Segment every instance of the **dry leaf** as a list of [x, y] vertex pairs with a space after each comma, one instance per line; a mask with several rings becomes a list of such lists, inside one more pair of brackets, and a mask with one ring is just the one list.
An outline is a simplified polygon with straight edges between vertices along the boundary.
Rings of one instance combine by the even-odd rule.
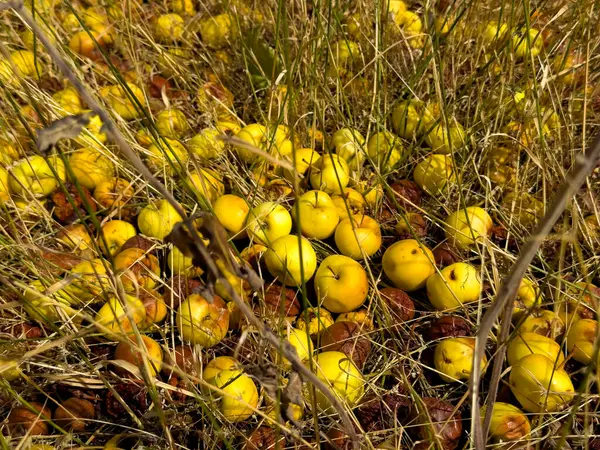
[[47, 127], [39, 131], [38, 134], [36, 144], [40, 152], [44, 153], [62, 139], [68, 139], [77, 137], [82, 132], [83, 128], [89, 124], [90, 120], [97, 113], [91, 112], [87, 112], [68, 116], [53, 122]]

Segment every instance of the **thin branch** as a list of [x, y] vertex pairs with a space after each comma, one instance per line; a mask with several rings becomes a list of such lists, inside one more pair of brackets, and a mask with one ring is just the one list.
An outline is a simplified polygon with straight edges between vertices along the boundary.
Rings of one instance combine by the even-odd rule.
[[[104, 131], [118, 147], [122, 153], [155, 189], [174, 207], [184, 220], [188, 217], [183, 209], [163, 184], [155, 177], [129, 145], [109, 115], [92, 96], [43, 31], [37, 24], [21, 2], [14, 1], [0, 4], [0, 10], [12, 8], [19, 14], [21, 18], [32, 30], [47, 50], [51, 58], [72, 84], [86, 104], [99, 116], [104, 124]], [[304, 365], [291, 346], [281, 346], [281, 339], [269, 328], [256, 317], [251, 309], [239, 296], [227, 279], [217, 267], [194, 227], [189, 227], [194, 242], [205, 261], [208, 271], [221, 281], [237, 306], [245, 316], [280, 353], [291, 362], [293, 369], [299, 373], [305, 381], [310, 382], [322, 392], [339, 414], [348, 434], [352, 440], [355, 450], [359, 449], [358, 437], [347, 411], [330, 389], [308, 368]]]
[[[482, 427], [479, 406], [479, 388], [481, 372], [481, 361], [484, 354], [486, 342], [494, 325], [504, 308], [514, 300], [522, 279], [541, 244], [563, 212], [571, 198], [578, 191], [600, 160], [600, 134], [588, 152], [577, 157], [575, 167], [567, 174], [565, 182], [561, 186], [548, 210], [528, 239], [519, 257], [513, 266], [508, 276], [501, 286], [494, 302], [482, 318], [479, 330], [476, 336], [476, 346], [470, 383], [470, 390], [472, 397], [473, 430], [476, 450], [485, 450], [485, 439], [491, 418], [492, 408], [487, 408], [485, 422], [486, 426]], [[490, 386], [490, 394], [487, 400], [488, 405], [494, 403], [497, 390], [500, 381], [501, 369], [506, 351], [505, 342], [499, 341], [497, 354]], [[503, 328], [509, 326], [512, 315], [512, 308], [506, 308], [507, 312], [504, 317]]]

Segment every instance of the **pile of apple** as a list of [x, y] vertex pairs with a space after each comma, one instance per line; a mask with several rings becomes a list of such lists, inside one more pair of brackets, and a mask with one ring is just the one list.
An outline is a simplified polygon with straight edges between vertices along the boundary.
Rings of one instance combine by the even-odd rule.
[[[209, 49], [211, 57], [227, 66], [248, 22], [265, 23], [264, 13], [236, 0], [234, 9], [209, 17], [197, 14], [193, 1], [169, 0], [165, 14], [153, 14], [140, 4], [77, 5], [74, 13], [47, 0], [37, 5], [38, 13], [50, 20], [43, 26], [56, 45], [65, 34], [70, 51], [93, 68], [85, 75], [140, 157], [169, 188], [187, 213], [209, 210], [227, 232], [233, 257], [252, 266], [266, 283], [258, 293], [228, 269], [227, 261], [215, 254], [215, 263], [236, 292], [298, 355], [357, 418], [364, 430], [365, 405], [379, 387], [375, 369], [383, 367], [373, 349], [390, 337], [416, 349], [415, 329], [432, 351], [432, 362], [416, 361], [433, 385], [447, 385], [462, 392], [472, 374], [475, 339], [457, 324], [476, 323], [503, 274], [495, 265], [512, 243], [501, 231], [526, 234], [544, 214], [544, 201], [515, 187], [519, 163], [538, 140], [560, 140], [563, 122], [547, 98], [537, 106], [529, 83], [516, 90], [506, 104], [505, 138], [487, 152], [482, 172], [472, 175], [459, 163], [468, 158], [474, 133], [435, 101], [400, 98], [389, 112], [389, 129], [337, 126], [321, 131], [314, 126], [302, 130], [271, 120], [244, 121], [236, 112], [236, 97], [213, 72], [194, 91], [178, 85], [176, 65], [194, 55], [185, 42], [193, 35]], [[42, 128], [42, 116], [55, 119], [88, 111], [77, 90], [59, 80], [60, 86], [44, 86], [54, 68], [29, 29], [20, 29], [19, 46], [0, 62], [0, 82], [21, 102], [10, 132], [0, 138], [0, 206], [6, 214], [2, 234], [16, 243], [28, 236], [38, 258], [15, 285], [20, 306], [13, 317], [36, 323], [49, 335], [92, 329], [95, 341], [110, 348], [119, 375], [152, 384], [160, 379], [214, 404], [223, 423], [273, 423], [282, 419], [280, 409], [249, 367], [256, 362], [274, 364], [285, 385], [293, 365], [276, 351], [241, 357], [230, 345], [256, 332], [244, 319], [221, 279], [216, 282], [214, 299], [202, 296], [205, 273], [165, 238], [182, 219], [173, 205], [153, 193], [112, 145], [95, 115], [78, 137], [62, 141], [48, 156], [37, 153], [28, 130]], [[546, 281], [528, 274], [518, 289], [507, 356], [509, 370], [502, 380], [512, 392], [493, 404], [490, 440], [525, 445], [533, 439], [529, 413], [545, 415], [565, 411], [575, 400], [573, 373], [585, 366], [596, 371], [599, 289], [579, 275], [550, 301], [542, 292]], [[510, 28], [504, 21], [487, 21], [476, 31], [491, 78], [501, 70], [496, 55], [508, 46], [521, 65], [546, 53], [560, 85], [591, 96], [594, 90], [585, 84], [579, 56], [555, 50], [556, 34]], [[470, 31], [449, 10], [437, 16], [431, 31], [403, 1], [387, 1], [385, 19], [391, 33], [414, 49], [426, 49], [428, 32], [449, 40], [465, 39]], [[150, 75], [155, 68], [136, 70], [123, 61], [110, 60], [122, 73], [118, 83], [102, 54], [120, 55], [119, 27], [133, 19], [148, 20], [159, 76]], [[324, 76], [349, 81], [356, 77], [366, 25], [362, 14], [346, 14], [343, 23], [344, 36], [332, 44], [333, 63]], [[459, 432], [451, 438], [441, 428], [424, 426], [433, 410], [423, 411], [419, 393], [407, 384], [399, 381], [401, 396], [419, 398], [407, 416], [422, 421], [410, 434], [416, 440], [439, 439], [444, 448], [455, 448], [464, 434], [452, 403], [445, 402]], [[458, 195], [466, 179], [482, 178], [502, 196], [497, 206]], [[293, 420], [299, 422], [310, 408], [327, 424], [333, 407], [319, 390], [314, 403], [305, 385], [306, 406], [293, 405]], [[21, 405], [8, 416], [10, 433], [48, 434], [53, 428], [33, 426]], [[60, 426], [83, 433], [92, 422], [63, 401]], [[582, 239], [597, 243], [600, 229], [597, 217], [588, 211], [578, 232]], [[35, 86], [44, 104], [43, 114], [26, 101], [22, 88]], [[4, 379], [19, 384], [22, 369], [11, 355]], [[208, 117], [202, 128], [190, 113], [196, 108]], [[581, 103], [572, 102], [571, 113], [582, 114]], [[273, 94], [282, 98], [288, 89], [273, 88]], [[482, 377], [487, 376], [487, 356], [482, 363]], [[49, 419], [56, 412], [37, 410]]]

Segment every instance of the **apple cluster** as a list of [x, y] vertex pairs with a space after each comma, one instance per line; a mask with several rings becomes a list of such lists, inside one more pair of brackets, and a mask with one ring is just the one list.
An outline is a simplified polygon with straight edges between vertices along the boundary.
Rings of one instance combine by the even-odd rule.
[[[7, 427], [11, 437], [92, 432], [95, 418], [111, 425], [131, 413], [137, 426], [166, 404], [180, 417], [220, 424], [241, 435], [254, 428], [264, 445], [245, 443], [244, 448], [274, 448], [276, 427], [328, 429], [326, 448], [345, 448], [347, 441], [328, 397], [302, 380], [287, 411], [281, 408], [284, 389], [297, 382], [295, 364], [265, 342], [235, 302], [245, 302], [331, 391], [352, 415], [363, 443], [372, 438], [385, 449], [399, 444], [389, 431], [400, 421], [411, 441], [437, 442], [441, 448], [453, 450], [466, 441], [459, 402], [473, 373], [476, 338], [472, 336], [526, 237], [544, 216], [549, 196], [542, 156], [563, 163], [561, 146], [586, 146], [571, 136], [585, 129], [587, 116], [597, 114], [600, 95], [590, 78], [596, 60], [562, 42], [559, 25], [564, 9], [541, 8], [518, 19], [487, 16], [472, 26], [445, 0], [431, 8], [399, 0], [373, 1], [366, 14], [357, 6], [344, 11], [325, 52], [310, 63], [322, 70], [326, 115], [334, 111], [335, 97], [358, 99], [335, 120], [315, 118], [318, 108], [304, 105], [299, 79], [267, 37], [274, 32], [272, 7], [242, 0], [206, 5], [190, 0], [169, 0], [150, 6], [135, 0], [97, 4], [81, 0], [68, 7], [51, 0], [27, 0], [25, 4], [54, 45], [68, 55], [81, 78], [115, 120], [127, 143], [178, 203], [157, 195], [115, 146], [98, 115], [92, 115], [80, 92], [60, 75], [33, 31], [11, 15], [13, 41], [0, 59], [0, 85], [10, 96], [15, 116], [0, 120], [0, 189], [0, 241], [13, 283], [7, 290], [6, 320], [18, 323], [24, 347], [45, 339], [60, 343], [38, 351], [51, 358], [67, 348], [77, 378], [89, 375], [78, 391], [48, 394], [48, 406], [26, 388], [36, 369], [14, 352], [0, 357], [2, 380], [32, 395], [8, 414]], [[482, 417], [492, 407], [489, 441], [507, 448], [524, 448], [575, 403], [577, 384], [585, 371], [598, 375], [598, 272], [576, 261], [591, 249], [593, 261], [600, 236], [595, 186], [589, 186], [589, 198], [573, 209], [573, 223], [553, 230], [579, 244], [563, 280], [564, 241], [550, 241], [520, 284], [512, 306], [511, 333], [506, 343], [493, 338], [480, 365], [485, 389], [491, 363], [501, 345], [508, 347], [499, 400], [481, 409]], [[439, 48], [460, 44], [476, 56], [469, 60], [470, 77], [445, 98], [446, 72], [425, 68], [428, 91], [389, 89], [390, 102], [380, 106], [370, 95], [383, 81], [368, 72], [385, 54], [397, 74], [418, 55], [436, 62]], [[214, 283], [192, 257], [166, 239], [184, 216], [205, 210], [224, 230], [228, 242], [213, 242], [218, 236], [200, 235], [206, 244], [221, 275]], [[46, 153], [39, 153], [32, 135], [53, 120], [83, 114], [90, 119], [75, 137], [70, 132]], [[474, 110], [463, 102], [480, 78], [498, 84]], [[232, 270], [231, 260], [253, 269], [265, 284], [258, 291]], [[508, 57], [521, 77], [514, 87], [499, 83]], [[566, 107], [558, 108], [547, 84], [570, 95]], [[104, 352], [83, 363], [82, 348]], [[390, 48], [372, 54], [375, 35]], [[118, 448], [121, 437], [117, 433], [104, 448]], [[95, 388], [106, 395], [90, 394], [87, 384], [93, 378]], [[540, 63], [540, 80], [527, 67]], [[255, 27], [265, 32], [251, 41]], [[65, 378], [46, 372], [48, 381]], [[47, 426], [50, 418], [64, 430]], [[52, 444], [28, 447], [51, 450]], [[381, 120], [372, 111], [383, 108]]]

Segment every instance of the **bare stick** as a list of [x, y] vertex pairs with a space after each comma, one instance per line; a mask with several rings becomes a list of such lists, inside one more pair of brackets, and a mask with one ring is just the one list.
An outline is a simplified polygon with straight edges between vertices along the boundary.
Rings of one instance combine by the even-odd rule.
[[[476, 338], [476, 346], [470, 383], [470, 390], [472, 397], [473, 430], [476, 450], [485, 450], [485, 439], [491, 418], [493, 408], [487, 408], [484, 427], [481, 426], [481, 420], [479, 408], [479, 390], [481, 366], [481, 360], [484, 355], [485, 345], [494, 324], [507, 304], [514, 300], [521, 281], [525, 273], [541, 244], [563, 212], [571, 198], [580, 188], [589, 174], [593, 171], [600, 159], [600, 134], [594, 142], [588, 152], [577, 157], [575, 167], [567, 174], [565, 182], [561, 186], [548, 210], [528, 239], [519, 257], [513, 266], [508, 276], [502, 284], [494, 302], [482, 318]], [[487, 400], [488, 405], [494, 403], [500, 379], [501, 369], [506, 349], [504, 342], [498, 342], [498, 350], [492, 378], [490, 384], [490, 394]], [[507, 308], [507, 313], [504, 318], [503, 328], [509, 326], [513, 308]]]
[[[109, 115], [102, 107], [89, 93], [85, 87], [29, 13], [23, 6], [23, 2], [14, 0], [0, 5], [0, 10], [12, 8], [19, 14], [21, 18], [32, 30], [46, 48], [50, 56], [54, 62], [68, 79], [91, 110], [98, 114], [104, 124], [104, 129], [106, 133], [117, 145], [123, 154], [148, 181], [177, 211], [184, 219], [188, 216], [168, 190], [150, 171], [126, 141]], [[189, 227], [195, 244], [206, 262], [208, 270], [221, 281], [237, 306], [245, 316], [281, 354], [291, 362], [293, 368], [307, 381], [311, 383], [323, 393], [340, 416], [348, 434], [352, 440], [355, 449], [359, 449], [358, 437], [348, 413], [344, 407], [324, 382], [319, 379], [311, 370], [304, 365], [295, 352], [287, 346], [282, 346], [278, 336], [256, 317], [248, 305], [242, 300], [226, 278], [216, 266], [204, 244], [193, 227]]]

